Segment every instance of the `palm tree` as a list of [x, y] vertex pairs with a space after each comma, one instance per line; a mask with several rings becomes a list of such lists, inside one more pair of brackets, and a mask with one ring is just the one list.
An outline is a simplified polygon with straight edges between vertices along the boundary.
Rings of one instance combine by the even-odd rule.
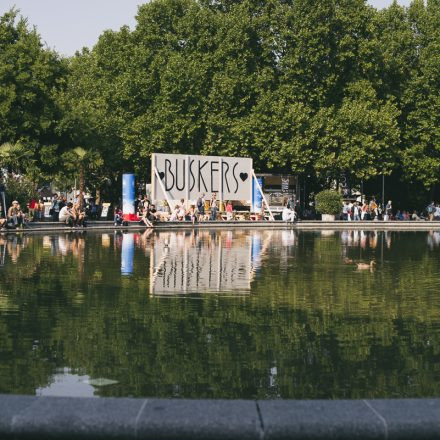
[[78, 159], [79, 169], [80, 173], [79, 182], [79, 192], [80, 190], [79, 198], [80, 206], [82, 207], [84, 203], [85, 180], [84, 168], [86, 156], [87, 156], [87, 152], [84, 148], [78, 146], [78, 147], [74, 148], [73, 151], [76, 155]]
[[0, 167], [8, 168], [12, 171], [19, 171], [23, 162], [23, 159], [32, 157], [32, 152], [26, 149], [22, 143], [18, 142], [15, 143], [7, 142], [0, 145]]

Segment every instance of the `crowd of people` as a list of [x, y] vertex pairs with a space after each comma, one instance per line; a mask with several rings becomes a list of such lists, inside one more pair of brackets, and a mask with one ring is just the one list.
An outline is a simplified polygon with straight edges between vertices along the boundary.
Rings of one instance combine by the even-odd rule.
[[[78, 197], [72, 201], [68, 202], [66, 197], [55, 195], [52, 198], [49, 213], [49, 217], [51, 221], [65, 224], [71, 227], [86, 227], [86, 219], [91, 218], [98, 218], [99, 214], [98, 207], [93, 199], [83, 201]], [[26, 228], [30, 222], [45, 221], [46, 205], [42, 197], [37, 200], [33, 199], [29, 201], [24, 211], [18, 201], [15, 199], [5, 213], [4, 217], [0, 217], [0, 229], [9, 229]]]
[[341, 220], [353, 221], [376, 220], [380, 220], [389, 221], [394, 220], [401, 221], [405, 220], [408, 221], [412, 220], [416, 221], [423, 220], [440, 220], [440, 205], [436, 204], [433, 202], [428, 206], [424, 212], [418, 212], [414, 209], [411, 213], [405, 210], [400, 210], [394, 211], [391, 200], [384, 206], [376, 202], [374, 197], [370, 201], [366, 200], [362, 202], [354, 201], [355, 202], [348, 201], [344, 202], [341, 215]]
[[[233, 220], [235, 215], [233, 205], [231, 200], [220, 203], [215, 192], [208, 199], [204, 193], [200, 194], [195, 203], [187, 202], [183, 198], [171, 208], [166, 202], [163, 209], [159, 211], [146, 195], [138, 197], [135, 202], [135, 211], [141, 223], [149, 227], [153, 226], [154, 223], [160, 221], [170, 221], [177, 222], [189, 221], [193, 223], [206, 221], [225, 220]], [[123, 225], [124, 219], [121, 207], [117, 206], [114, 212], [114, 221], [115, 225]], [[260, 212], [253, 215], [258, 219], [264, 219], [266, 207], [263, 202]], [[220, 211], [221, 206], [225, 211]]]
[[[236, 219], [265, 220], [269, 218], [268, 210], [263, 200], [258, 212], [250, 212], [245, 210], [237, 212], [234, 208], [232, 200], [224, 201], [219, 201], [217, 197], [217, 193], [213, 192], [209, 198], [203, 193], [200, 194], [196, 201], [186, 201], [183, 198], [172, 206], [165, 202], [160, 210], [152, 203], [146, 195], [138, 197], [135, 202], [135, 212], [141, 223], [151, 228], [155, 222], [182, 222], [186, 221], [194, 223], [198, 222], [222, 220], [229, 221]], [[288, 221], [294, 221], [297, 217], [294, 208], [287, 203], [282, 213], [283, 220]], [[126, 223], [122, 210], [120, 206], [116, 206], [114, 213], [114, 225], [122, 225]]]
[[[182, 199], [171, 207], [165, 201], [159, 210], [151, 201], [147, 195], [139, 196], [135, 202], [135, 218], [143, 225], [151, 227], [157, 222], [197, 222], [221, 220], [227, 221], [234, 220], [263, 220], [270, 219], [272, 215], [263, 200], [259, 212], [235, 211], [232, 200], [226, 201], [219, 201], [215, 192], [208, 198], [204, 193], [200, 194], [196, 201], [186, 201]], [[25, 212], [15, 199], [5, 213], [4, 218], [0, 218], [0, 229], [7, 229], [25, 228], [31, 221], [44, 221], [49, 213], [50, 220], [72, 227], [85, 227], [88, 219], [96, 219], [100, 217], [101, 207], [94, 199], [74, 198], [69, 202], [65, 196], [55, 194], [52, 198], [49, 211], [47, 213], [48, 203], [41, 199], [28, 201]], [[377, 202], [374, 197], [370, 200], [356, 201], [344, 201], [339, 219], [349, 221], [382, 220], [386, 221], [393, 220], [411, 220], [415, 221], [424, 220], [440, 220], [440, 204], [433, 202], [426, 207], [422, 212], [401, 210], [394, 210], [391, 199], [384, 206]], [[300, 218], [317, 219], [316, 213], [311, 216], [304, 216], [298, 204], [292, 199], [286, 198], [283, 203], [282, 211], [278, 211], [277, 218], [287, 222], [294, 222]], [[120, 206], [116, 206], [114, 213], [114, 225], [120, 225], [128, 224]]]

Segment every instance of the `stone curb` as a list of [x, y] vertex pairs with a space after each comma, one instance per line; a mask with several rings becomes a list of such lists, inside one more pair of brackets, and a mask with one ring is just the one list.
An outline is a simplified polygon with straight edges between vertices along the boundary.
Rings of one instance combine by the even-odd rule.
[[326, 400], [257, 400], [190, 400], [186, 399], [82, 398], [0, 395], [0, 439], [183, 439], [227, 440], [232, 439], [248, 440], [286, 439], [440, 439], [440, 399]]
[[[425, 231], [440, 230], [440, 221], [431, 222], [425, 221], [415, 222], [417, 221], [354, 221], [350, 222], [344, 221], [325, 222], [321, 221], [302, 221], [294, 223], [290, 223], [281, 221], [221, 221], [211, 222], [207, 221], [193, 225], [189, 222], [167, 222], [155, 224], [153, 228], [156, 231], [164, 231], [210, 229], [224, 230], [241, 229], [253, 229], [282, 230], [286, 229], [301, 230], [330, 230], [334, 231], [339, 230], [363, 230], [386, 231]], [[5, 230], [0, 232], [3, 234], [17, 234], [40, 233], [49, 232], [54, 233], [65, 232], [100, 231], [133, 231], [146, 230], [146, 227], [135, 223], [128, 226], [114, 226], [113, 222], [107, 221], [96, 221], [89, 222], [87, 228], [73, 228], [67, 227], [60, 223], [48, 222], [37, 223], [31, 224], [29, 228], [18, 230]]]

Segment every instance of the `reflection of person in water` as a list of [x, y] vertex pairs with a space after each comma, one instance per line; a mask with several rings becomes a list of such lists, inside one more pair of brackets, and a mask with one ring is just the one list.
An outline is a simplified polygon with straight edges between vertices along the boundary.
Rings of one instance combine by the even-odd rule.
[[7, 253], [10, 257], [13, 263], [17, 263], [17, 262], [19, 258], [22, 250], [26, 246], [27, 242], [27, 240], [21, 238], [16, 235], [15, 235], [8, 239], [6, 245], [7, 249]]

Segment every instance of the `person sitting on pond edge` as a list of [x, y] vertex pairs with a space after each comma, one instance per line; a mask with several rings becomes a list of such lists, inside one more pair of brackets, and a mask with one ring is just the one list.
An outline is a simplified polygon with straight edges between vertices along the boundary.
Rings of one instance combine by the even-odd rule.
[[12, 205], [8, 210], [7, 217], [7, 223], [10, 225], [14, 227], [20, 227], [23, 225], [24, 219], [24, 215], [18, 202], [19, 201], [13, 200]]

